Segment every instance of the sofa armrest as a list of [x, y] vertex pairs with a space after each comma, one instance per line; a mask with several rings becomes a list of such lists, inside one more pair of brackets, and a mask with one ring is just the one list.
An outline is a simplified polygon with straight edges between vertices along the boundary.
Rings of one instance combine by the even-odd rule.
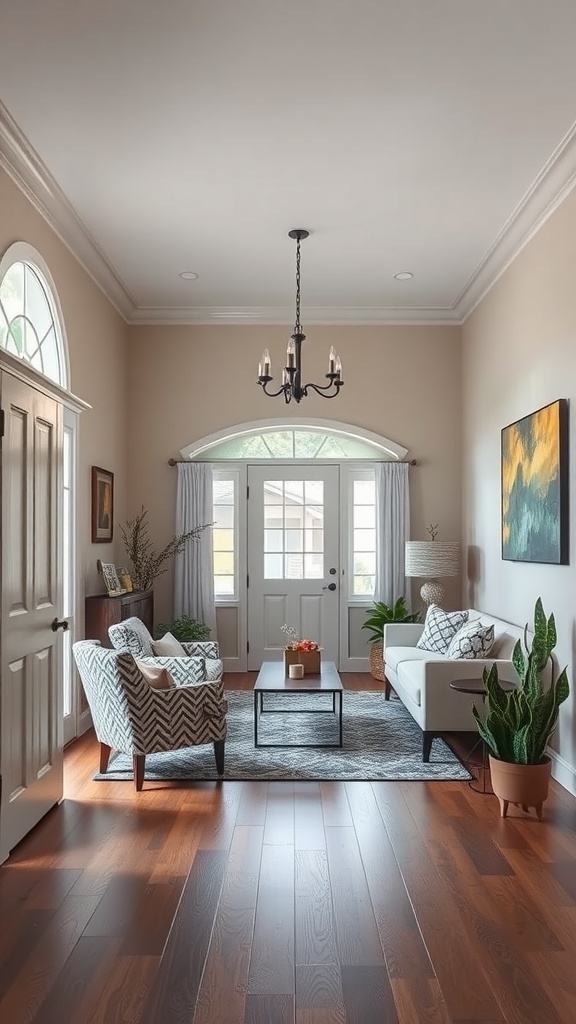
[[386, 647], [394, 646], [401, 647], [415, 647], [422, 633], [424, 628], [423, 624], [415, 623], [389, 623], [384, 626], [384, 635], [383, 644], [385, 653]]

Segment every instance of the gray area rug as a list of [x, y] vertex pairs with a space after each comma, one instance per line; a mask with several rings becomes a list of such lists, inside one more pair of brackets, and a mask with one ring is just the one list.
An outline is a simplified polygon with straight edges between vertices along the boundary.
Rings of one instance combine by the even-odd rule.
[[[253, 709], [253, 693], [245, 691], [226, 691], [229, 704], [224, 780], [468, 780], [472, 777], [443, 740], [433, 740], [430, 764], [422, 762], [422, 732], [399, 700], [385, 701], [383, 692], [363, 692], [343, 691], [343, 748], [318, 748], [254, 748]], [[274, 708], [275, 712], [260, 717], [258, 742], [337, 742], [337, 724], [333, 714], [306, 713], [307, 707], [332, 709], [331, 696], [290, 696], [265, 694], [265, 708]], [[145, 780], [218, 780], [212, 744], [146, 756]], [[108, 773], [93, 776], [98, 781], [133, 780], [132, 759], [130, 755], [117, 754], [110, 759]], [[278, 710], [284, 707], [298, 708], [298, 713], [288, 713]]]

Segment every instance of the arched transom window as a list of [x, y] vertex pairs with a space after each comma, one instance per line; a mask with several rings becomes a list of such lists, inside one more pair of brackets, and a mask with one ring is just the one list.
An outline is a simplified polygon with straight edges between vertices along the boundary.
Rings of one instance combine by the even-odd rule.
[[2, 271], [0, 282], [0, 346], [14, 356], [30, 364], [33, 368], [60, 385], [67, 386], [67, 374], [63, 340], [53, 292], [44, 273], [35, 263], [27, 259], [9, 260], [10, 250], [0, 264]]
[[182, 457], [197, 460], [217, 461], [252, 460], [319, 460], [326, 459], [338, 461], [352, 460], [391, 461], [404, 458], [407, 450], [384, 437], [348, 424], [324, 420], [306, 420], [301, 423], [288, 425], [267, 421], [249, 423], [202, 438], [181, 450]]

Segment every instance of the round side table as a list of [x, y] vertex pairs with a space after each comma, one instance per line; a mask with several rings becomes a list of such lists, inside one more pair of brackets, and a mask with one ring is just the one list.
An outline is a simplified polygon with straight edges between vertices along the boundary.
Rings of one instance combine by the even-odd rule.
[[[482, 794], [493, 794], [493, 790], [486, 787], [486, 777], [489, 772], [488, 755], [488, 748], [480, 735], [464, 760], [464, 764], [471, 770], [473, 765], [481, 770], [482, 776], [482, 788], [473, 784], [481, 782], [479, 777], [472, 779], [468, 784], [471, 789]], [[469, 678], [452, 680], [449, 684], [450, 688], [464, 694], [481, 696], [484, 703], [486, 691], [482, 680]], [[482, 750], [482, 761], [481, 766], [470, 760], [472, 756], [479, 746]], [[516, 688], [514, 683], [499, 679], [500, 686], [506, 693]]]

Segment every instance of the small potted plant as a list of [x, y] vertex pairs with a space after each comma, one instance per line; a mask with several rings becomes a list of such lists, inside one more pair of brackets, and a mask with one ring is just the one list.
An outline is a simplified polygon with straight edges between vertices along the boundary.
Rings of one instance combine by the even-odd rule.
[[368, 610], [366, 619], [361, 628], [370, 630], [371, 634], [368, 641], [371, 645], [370, 652], [370, 670], [373, 677], [380, 681], [384, 681], [384, 669], [383, 646], [384, 626], [389, 623], [396, 622], [414, 623], [419, 621], [419, 613], [410, 613], [407, 608], [405, 598], [401, 597], [392, 605], [387, 605], [383, 602], [375, 601], [372, 608]]
[[542, 806], [547, 797], [551, 770], [551, 758], [544, 753], [557, 724], [560, 704], [569, 696], [569, 685], [565, 667], [555, 678], [555, 665], [551, 656], [557, 641], [554, 615], [546, 618], [540, 597], [535, 604], [533, 636], [529, 645], [527, 626], [524, 635], [524, 642], [518, 641], [513, 651], [512, 662], [519, 681], [515, 690], [506, 691], [500, 686], [496, 664], [484, 669], [483, 680], [486, 691], [484, 716], [473, 706], [480, 735], [488, 747], [492, 787], [499, 801], [501, 816], [505, 818], [510, 802], [526, 810], [534, 806], [538, 818], [542, 819]]
[[297, 664], [302, 664], [304, 668], [304, 675], [312, 674], [316, 675], [320, 673], [321, 650], [317, 642], [309, 639], [300, 638], [296, 629], [284, 623], [281, 629], [288, 639], [284, 651], [285, 674], [288, 675], [290, 665]]
[[202, 641], [206, 641], [210, 639], [211, 628], [198, 620], [194, 619], [187, 615], [183, 615], [173, 619], [167, 623], [158, 624], [154, 631], [154, 635], [155, 639], [159, 639], [169, 632], [181, 643]]

